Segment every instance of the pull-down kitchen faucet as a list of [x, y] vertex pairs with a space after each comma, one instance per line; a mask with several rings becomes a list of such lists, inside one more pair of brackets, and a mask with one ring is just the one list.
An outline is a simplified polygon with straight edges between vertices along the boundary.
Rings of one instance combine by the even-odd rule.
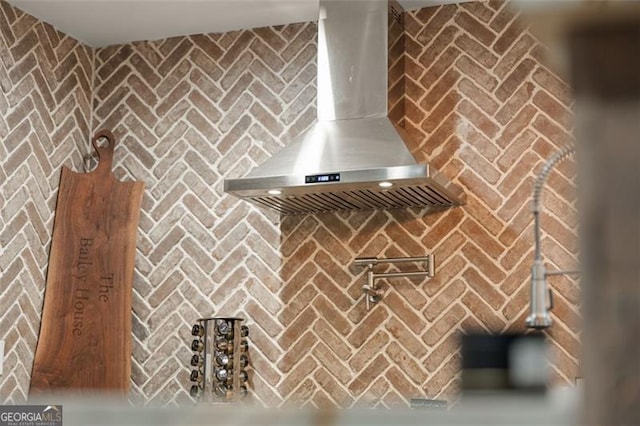
[[575, 153], [575, 145], [570, 145], [557, 152], [550, 158], [546, 161], [537, 177], [534, 187], [532, 206], [532, 210], [534, 217], [534, 241], [535, 245], [534, 256], [534, 261], [531, 270], [531, 280], [530, 313], [526, 320], [526, 326], [530, 328], [539, 329], [544, 329], [550, 327], [552, 323], [549, 311], [553, 308], [553, 299], [551, 291], [547, 284], [546, 280], [547, 276], [558, 275], [579, 274], [579, 270], [551, 271], [547, 271], [543, 263], [541, 251], [540, 230], [541, 195], [543, 187], [549, 174], [554, 166]]

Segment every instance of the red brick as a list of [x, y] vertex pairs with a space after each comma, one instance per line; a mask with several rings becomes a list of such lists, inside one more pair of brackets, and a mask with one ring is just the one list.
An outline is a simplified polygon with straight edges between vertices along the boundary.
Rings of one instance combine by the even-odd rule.
[[252, 373], [252, 386], [254, 383], [254, 375], [260, 375], [268, 384], [272, 386], [276, 385], [281, 378], [280, 372], [276, 369], [274, 364], [271, 361], [264, 357], [260, 351], [251, 351], [249, 355], [250, 357], [250, 361], [249, 365]]
[[[528, 311], [530, 295], [530, 285], [523, 285], [518, 288], [516, 292], [511, 295], [507, 303], [502, 309], [502, 313], [508, 321], [512, 321], [518, 318], [524, 311], [528, 316]], [[508, 327], [512, 329], [525, 325], [523, 324], [513, 326]]]
[[[459, 30], [453, 26], [447, 26], [433, 39], [429, 41], [429, 47], [423, 50], [421, 55], [417, 59], [425, 68], [429, 67], [444, 50], [454, 39]], [[421, 40], [420, 36], [417, 40]]]
[[349, 247], [355, 252], [362, 253], [362, 248], [368, 243], [369, 243], [372, 237], [390, 218], [382, 212], [378, 211], [369, 214], [363, 227], [359, 229], [349, 243]]
[[318, 384], [323, 388], [340, 407], [350, 407], [353, 401], [353, 397], [337, 382], [327, 372], [323, 367], [317, 369], [313, 376]]
[[278, 340], [278, 343], [283, 347], [287, 347], [294, 343], [304, 332], [307, 328], [311, 327], [317, 316], [316, 312], [310, 307], [308, 307], [291, 323]]
[[465, 213], [460, 209], [452, 209], [445, 213], [443, 219], [439, 221], [436, 225], [430, 228], [422, 240], [422, 243], [428, 248], [433, 248], [456, 228], [457, 228]]
[[[318, 227], [312, 237], [321, 247], [332, 255], [339, 263], [344, 264], [348, 263], [351, 259], [351, 255], [345, 248], [342, 242], [337, 239], [323, 227]], [[347, 238], [341, 240], [346, 240]]]
[[278, 55], [274, 51], [271, 46], [268, 45], [258, 38], [256, 38], [250, 43], [249, 47], [256, 55], [262, 61], [273, 70], [277, 71], [281, 70], [285, 63], [282, 58]]
[[512, 245], [515, 240], [524, 232], [527, 227], [529, 227], [532, 221], [532, 217], [529, 204], [523, 204], [518, 210], [517, 203], [513, 203], [516, 206], [515, 213], [511, 218], [508, 225], [498, 237], [502, 243], [508, 246]]
[[483, 274], [491, 281], [495, 283], [501, 282], [505, 278], [505, 274], [502, 269], [497, 267], [495, 261], [487, 256], [482, 250], [470, 242], [461, 249], [467, 259]]
[[[411, 355], [417, 358], [422, 358], [426, 353], [426, 349], [423, 343], [419, 341], [415, 334], [410, 330], [400, 321], [392, 316], [387, 322], [385, 326], [387, 330], [401, 346], [405, 348]], [[384, 342], [388, 341], [388, 337]]]
[[452, 135], [456, 134], [456, 128], [460, 120], [457, 114], [454, 113], [448, 116], [445, 120], [438, 124], [434, 132], [427, 138], [423, 137], [422, 131], [418, 139], [417, 140], [425, 139], [424, 142], [420, 141], [422, 144], [418, 152], [422, 151], [428, 156], [433, 156], [434, 152], [438, 152], [444, 148], [455, 149], [456, 145], [449, 142]]
[[429, 372], [437, 371], [442, 368], [442, 364], [450, 357], [460, 352], [460, 339], [458, 333], [452, 333], [433, 350], [425, 360], [425, 365]]
[[388, 316], [387, 310], [380, 309], [378, 305], [376, 308], [372, 309], [364, 320], [357, 324], [351, 333], [348, 337], [348, 341], [356, 348], [359, 348], [374, 332], [383, 322]]
[[384, 296], [384, 303], [390, 308], [391, 312], [397, 316], [415, 333], [421, 332], [425, 326], [424, 320], [417, 315], [410, 307], [405, 300], [401, 298], [394, 292], [390, 292]]
[[561, 322], [556, 321], [553, 326], [547, 330], [547, 335], [549, 336], [550, 340], [556, 342], [564, 351], [570, 355], [575, 358], [579, 358], [580, 354], [580, 344], [576, 337], [572, 336]]
[[[436, 156], [432, 157], [430, 162], [437, 170], [441, 170], [445, 175], [453, 177], [457, 175], [456, 167], [463, 168], [462, 163], [457, 160], [455, 156], [461, 144], [460, 141], [456, 135], [452, 135], [444, 142], [444, 147]], [[457, 121], [459, 120], [454, 113], [450, 117]]]
[[497, 98], [504, 101], [512, 95], [529, 76], [535, 67], [535, 62], [531, 59], [527, 58], [520, 62], [517, 66], [502, 82], [495, 92]]
[[324, 319], [319, 318], [314, 325], [313, 329], [319, 339], [327, 345], [336, 355], [342, 359], [346, 359], [351, 355], [351, 350], [342, 337], [337, 335]]
[[490, 69], [496, 64], [497, 58], [486, 46], [465, 34], [463, 33], [456, 38], [455, 43], [462, 51], [468, 54], [477, 62], [483, 66]]
[[[281, 245], [281, 251], [284, 256], [290, 256], [306, 238], [308, 238], [318, 225], [318, 222], [311, 216], [286, 216], [281, 224], [281, 232], [284, 240]], [[304, 220], [298, 223], [294, 221], [300, 218], [304, 218]]]
[[330, 373], [342, 383], [346, 383], [352, 378], [352, 371], [345, 366], [345, 361], [336, 356], [327, 346], [322, 343], [318, 343], [313, 350], [313, 354], [316, 358], [326, 369]]
[[473, 240], [487, 252], [492, 258], [497, 258], [504, 252], [505, 248], [497, 241], [495, 237], [488, 233], [485, 228], [484, 228], [474, 220], [470, 218], [466, 218], [460, 227], [460, 230], [464, 232], [467, 236]]
[[339, 334], [346, 335], [351, 331], [351, 324], [344, 318], [343, 314], [339, 311], [321, 295], [320, 295], [314, 299], [313, 304], [319, 315], [326, 319]]
[[470, 59], [465, 55], [461, 55], [459, 59], [455, 63], [461, 73], [469, 78], [486, 90], [492, 92], [498, 84], [498, 80], [484, 68], [482, 67], [474, 61]]
[[264, 331], [272, 337], [274, 337], [279, 334], [282, 330], [282, 326], [272, 318], [271, 314], [262, 308], [262, 306], [252, 301], [245, 306], [246, 312], [251, 316], [252, 320], [256, 322]]
[[426, 88], [431, 87], [457, 59], [460, 55], [462, 51], [450, 45], [429, 68], [427, 68], [423, 76], [420, 80], [420, 83]]
[[328, 298], [340, 311], [345, 312], [352, 306], [353, 300], [352, 298], [345, 294], [341, 288], [337, 286], [335, 282], [322, 272], [319, 272], [314, 279], [314, 283], [318, 290]]
[[400, 296], [406, 300], [411, 306], [411, 307], [417, 311], [422, 309], [427, 302], [427, 300], [424, 295], [424, 287], [429, 286], [429, 278], [403, 278], [396, 281], [393, 286]]
[[[433, 41], [436, 36], [455, 14], [455, 7], [441, 7], [443, 8], [434, 9], [435, 13], [429, 20], [417, 37], [417, 41], [424, 46], [428, 46]], [[415, 15], [418, 20], [426, 18], [426, 14], [431, 14], [431, 11], [426, 11], [421, 14]]]
[[498, 316], [479, 296], [472, 292], [468, 292], [463, 296], [462, 301], [467, 307], [484, 325], [490, 331], [496, 333], [501, 332], [505, 325], [505, 321]]
[[[567, 217], [556, 218], [544, 212], [541, 214], [542, 232], [554, 239], [563, 247], [571, 253], [577, 253], [579, 248], [576, 233], [575, 224], [571, 223], [572, 221], [561, 222]], [[566, 212], [570, 214], [573, 212]]]
[[333, 280], [337, 283], [346, 283], [351, 282], [352, 278], [351, 276], [345, 272], [347, 268], [346, 266], [337, 263], [330, 257], [326, 251], [320, 249], [315, 255], [313, 259], [314, 261], [323, 272], [332, 277]]
[[[251, 335], [250, 339], [251, 345], [256, 347], [271, 363], [274, 363], [281, 357], [282, 351], [278, 346], [274, 340], [263, 332], [259, 327], [253, 327], [251, 330]], [[251, 347], [249, 350], [251, 351]]]
[[514, 66], [520, 62], [525, 55], [535, 46], [535, 42], [533, 38], [527, 34], [523, 34], [518, 40], [508, 51], [497, 64], [494, 69], [496, 76], [502, 79], [512, 70]]
[[419, 235], [415, 236], [411, 235], [402, 227], [401, 227], [399, 222], [394, 223], [390, 222], [383, 230], [392, 241], [403, 241], [403, 250], [407, 255], [418, 256], [422, 255], [424, 252], [424, 248], [419, 243]]
[[[550, 381], [553, 383], [557, 383], [563, 385], [574, 385], [576, 378], [584, 376], [580, 370], [576, 359], [579, 359], [579, 355], [573, 354], [568, 355], [565, 351], [554, 342], [550, 346], [551, 359], [554, 360], [550, 363], [558, 369], [551, 369], [551, 376]], [[552, 377], [557, 372], [559, 377]]]
[[[449, 91], [453, 89], [460, 75], [455, 69], [449, 69], [425, 95], [424, 98], [420, 104], [421, 109], [420, 112], [424, 114], [426, 111], [430, 111]], [[422, 88], [416, 87], [415, 91], [419, 90], [422, 95]], [[414, 118], [413, 122], [417, 122]], [[409, 90], [408, 93], [412, 93]]]
[[502, 130], [501, 134], [496, 142], [500, 146], [504, 148], [508, 146], [522, 132], [529, 127], [533, 118], [536, 114], [536, 109], [527, 104]]
[[293, 346], [287, 347], [284, 354], [277, 364], [277, 368], [284, 373], [288, 373], [291, 369], [297, 365], [304, 356], [310, 353], [315, 347], [318, 339], [317, 338], [312, 331], [307, 331]]
[[533, 103], [544, 112], [545, 112], [548, 117], [562, 126], [565, 130], [569, 131], [572, 127], [572, 116], [569, 110], [553, 98], [545, 91], [539, 90], [533, 98]]
[[[300, 268], [309, 269], [311, 266], [307, 263], [313, 254], [317, 249], [317, 245], [315, 241], [310, 240], [298, 247], [292, 255], [284, 261], [281, 272], [282, 278], [286, 281], [291, 281], [292, 276], [298, 272]], [[303, 276], [309, 276], [309, 272]]]
[[401, 369], [412, 382], [416, 384], [422, 384], [427, 377], [427, 374], [421, 366], [413, 359], [411, 354], [409, 353], [396, 343], [393, 342], [386, 347], [386, 352], [393, 364]]
[[494, 42], [493, 49], [499, 54], [504, 54], [509, 48], [518, 38], [522, 34], [524, 30], [523, 26], [520, 20], [514, 20], [501, 34], [499, 38]]
[[479, 107], [487, 114], [491, 115], [495, 114], [499, 106], [497, 102], [492, 99], [489, 95], [467, 78], [463, 78], [458, 85], [461, 92], [463, 94], [473, 103]]
[[306, 377], [310, 376], [318, 364], [311, 356], [307, 356], [294, 368], [280, 384], [277, 389], [282, 396], [286, 399], [291, 394], [293, 390], [297, 388], [299, 383], [303, 382]]
[[482, 179], [475, 173], [470, 170], [465, 170], [460, 177], [461, 182], [468, 191], [472, 192], [487, 205], [490, 209], [495, 211], [501, 204], [502, 200], [499, 194], [494, 190]]
[[512, 142], [498, 159], [497, 163], [501, 170], [506, 171], [514, 164], [516, 160], [531, 148], [536, 137], [534, 133], [526, 129], [521, 135]]
[[485, 158], [480, 155], [473, 149], [468, 146], [464, 146], [460, 152], [460, 159], [469, 167], [475, 171], [478, 176], [479, 176], [489, 184], [493, 185], [497, 183], [501, 176], [500, 172], [489, 162]]
[[386, 369], [390, 362], [380, 354], [357, 376], [351, 382], [348, 387], [349, 391], [354, 395], [359, 395], [368, 387], [375, 378], [380, 376]]
[[460, 354], [456, 354], [448, 360], [437, 373], [432, 376], [431, 377], [423, 388], [424, 392], [428, 395], [438, 395], [445, 386], [455, 380], [456, 380], [456, 376], [459, 372], [461, 368]]
[[455, 18], [455, 22], [462, 28], [467, 31], [482, 44], [486, 46], [491, 45], [496, 36], [493, 32], [480, 22], [466, 12], [460, 12]]
[[424, 316], [430, 321], [435, 320], [443, 311], [457, 300], [464, 292], [466, 288], [465, 284], [461, 280], [457, 279], [456, 280], [447, 285], [443, 291], [428, 305], [424, 311]]
[[[421, 30], [426, 23], [441, 9], [434, 7], [430, 7], [428, 8], [424, 8], [418, 9], [414, 11], [407, 11], [407, 15], [415, 17], [416, 21], [415, 28], [414, 26], [414, 31]], [[453, 15], [454, 14], [450, 14], [449, 17]]]
[[536, 68], [533, 74], [533, 80], [550, 93], [564, 105], [568, 107], [574, 102], [568, 84], [564, 82], [544, 67], [541, 66]]
[[360, 371], [373, 359], [375, 355], [383, 351], [384, 348], [389, 341], [389, 335], [383, 331], [379, 330], [368, 339], [365, 342], [353, 355], [349, 360], [349, 365], [352, 369], [352, 371]]
[[307, 307], [309, 303], [317, 294], [317, 289], [311, 284], [307, 284], [288, 302], [278, 317], [280, 321], [285, 327], [291, 324], [296, 317]]
[[325, 226], [326, 230], [330, 232], [338, 241], [342, 241], [349, 240], [353, 236], [353, 232], [351, 228], [346, 224], [344, 220], [338, 216], [334, 214], [318, 214], [317, 219]]
[[[279, 217], [218, 193], [219, 176], [243, 176], [315, 121], [315, 23], [188, 37], [96, 50], [96, 90], [105, 96], [95, 114], [101, 125], [118, 127], [126, 146], [124, 163], [116, 167], [120, 175], [147, 173], [160, 181], [150, 186], [142, 211], [142, 270], [137, 274], [134, 307], [136, 322], [159, 324], [169, 316], [194, 317], [200, 309], [234, 311], [254, 319], [251, 342], [253, 348], [252, 392], [257, 402], [276, 407], [285, 398], [301, 405], [391, 405], [405, 403], [410, 394], [449, 395], [454, 402], [458, 381], [457, 331], [491, 327], [520, 330], [527, 307], [531, 243], [531, 216], [527, 203], [535, 165], [554, 152], [568, 123], [559, 113], [568, 109], [572, 101], [567, 85], [550, 72], [539, 58], [541, 51], [508, 6], [496, 1], [424, 9], [406, 14], [407, 129], [416, 139], [410, 147], [414, 154], [464, 186], [468, 197], [466, 207], [434, 213], [418, 209], [392, 212], [330, 214], [297, 218]], [[24, 127], [44, 140], [55, 126], [57, 144], [67, 140], [69, 132], [89, 127], [88, 120], [73, 112], [91, 100], [79, 93], [78, 104], [57, 102], [69, 92], [64, 85], [75, 85], [85, 92], [92, 58], [74, 54], [75, 44], [46, 29], [37, 31], [59, 45], [66, 59], [58, 65], [59, 88], [37, 65], [53, 58], [47, 42], [7, 73], [29, 83], [14, 88], [14, 96], [31, 93], [36, 112], [46, 118], [48, 109], [56, 109], [56, 119]], [[399, 256], [423, 254], [426, 250], [437, 255], [437, 274], [432, 280], [389, 280], [383, 301], [367, 313], [362, 298], [363, 271], [348, 267], [356, 256]], [[543, 220], [545, 254], [561, 265], [574, 262], [572, 186], [575, 175], [566, 162], [549, 178]], [[562, 378], [575, 368], [575, 349], [579, 287], [563, 276], [550, 282], [560, 301], [553, 315], [560, 327]], [[150, 369], [135, 374], [141, 384], [156, 374], [176, 336], [153, 352], [136, 325], [136, 363], [148, 357]], [[32, 151], [46, 177], [57, 167], [48, 152]], [[195, 304], [180, 304], [173, 284], [165, 283], [156, 289], [146, 281], [163, 283], [167, 275], [182, 281], [178, 290]], [[156, 381], [157, 395], [164, 395], [177, 384], [170, 373]], [[30, 222], [43, 213], [35, 203], [26, 199]], [[378, 357], [383, 368], [354, 381]], [[29, 254], [20, 254], [23, 267], [41, 272]], [[518, 79], [518, 66], [535, 64], [525, 79]], [[33, 82], [40, 88], [50, 84], [55, 97], [40, 89], [32, 91]], [[16, 200], [5, 200], [4, 208], [15, 211]], [[43, 226], [36, 228], [36, 241], [46, 236]], [[175, 228], [182, 229], [167, 242], [161, 240]], [[18, 126], [25, 121], [15, 114], [8, 120]], [[2, 5], [2, 14], [11, 21], [10, 6]], [[148, 341], [164, 341], [163, 333], [156, 333]], [[23, 316], [31, 310], [21, 297]], [[10, 128], [12, 139], [22, 129]], [[118, 72], [129, 72], [126, 82]]]
[[576, 311], [577, 307], [573, 303], [569, 303], [561, 294], [555, 293], [554, 296], [554, 303], [553, 312], [556, 318], [568, 328], [570, 332], [579, 333], [582, 329], [582, 323], [580, 313]]
[[507, 100], [496, 114], [496, 118], [501, 124], [506, 125], [531, 99], [531, 97], [534, 87], [533, 83], [529, 82], [526, 82], [516, 90], [512, 96]]
[[[533, 167], [532, 161], [537, 160], [533, 155], [527, 155], [523, 157], [524, 163], [522, 167], [513, 169], [508, 176], [511, 179], [505, 179], [504, 184], [519, 183], [519, 185], [506, 201], [497, 214], [505, 221], [510, 221], [517, 212], [521, 210], [522, 206], [527, 205], [531, 200], [534, 182], [533, 178], [529, 176]], [[503, 188], [504, 191], [514, 191], [512, 187]]]
[[431, 113], [427, 115], [421, 126], [426, 132], [433, 132], [437, 127], [455, 108], [458, 102], [458, 98], [456, 94], [450, 91], [444, 98], [443, 97]]
[[449, 310], [434, 323], [429, 328], [426, 333], [422, 337], [423, 341], [430, 346], [433, 346], [452, 331], [458, 323], [460, 323], [467, 315], [465, 311], [460, 304], [455, 303]]
[[512, 8], [510, 4], [501, 0], [491, 1], [489, 6], [495, 6], [495, 9], [500, 11], [493, 17], [490, 23], [491, 28], [493, 28], [496, 32], [500, 33], [506, 26], [516, 15], [514, 8]]
[[432, 296], [440, 291], [442, 287], [447, 285], [452, 279], [462, 272], [465, 265], [465, 261], [462, 256], [456, 253], [453, 257], [448, 258], [437, 261], [436, 266], [436, 276], [430, 279], [428, 284], [425, 288], [425, 290], [429, 296]]
[[529, 254], [533, 249], [532, 243], [533, 239], [532, 232], [523, 232], [517, 240], [511, 245], [510, 249], [506, 252], [501, 260], [501, 265], [507, 270], [511, 270], [518, 264], [525, 254]]
[[468, 287], [475, 289], [478, 294], [482, 295], [482, 299], [490, 305], [494, 310], [498, 310], [502, 306], [505, 301], [505, 297], [498, 291], [498, 287], [496, 284], [488, 282], [485, 278], [481, 276], [475, 268], [471, 265], [463, 274], [463, 278]]

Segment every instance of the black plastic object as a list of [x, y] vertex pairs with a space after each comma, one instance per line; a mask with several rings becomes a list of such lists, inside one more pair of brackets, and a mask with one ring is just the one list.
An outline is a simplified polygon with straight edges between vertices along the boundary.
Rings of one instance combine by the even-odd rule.
[[544, 335], [539, 333], [526, 334], [528, 335], [512, 334], [493, 335], [489, 334], [475, 334], [463, 335], [461, 339], [462, 369], [462, 392], [470, 391], [507, 390], [543, 391], [546, 387], [548, 371], [546, 355], [546, 343]]

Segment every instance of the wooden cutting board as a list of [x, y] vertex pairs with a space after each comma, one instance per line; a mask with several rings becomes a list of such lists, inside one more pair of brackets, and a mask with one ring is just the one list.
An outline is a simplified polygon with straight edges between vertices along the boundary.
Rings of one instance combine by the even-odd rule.
[[115, 141], [113, 134], [107, 130], [100, 130], [91, 142], [99, 157], [97, 169], [80, 175], [63, 166], [57, 200], [46, 284], [42, 319], [31, 379], [30, 394], [62, 390], [105, 390], [125, 394], [129, 388], [131, 372], [131, 303], [137, 228], [144, 182], [118, 182], [111, 171]]

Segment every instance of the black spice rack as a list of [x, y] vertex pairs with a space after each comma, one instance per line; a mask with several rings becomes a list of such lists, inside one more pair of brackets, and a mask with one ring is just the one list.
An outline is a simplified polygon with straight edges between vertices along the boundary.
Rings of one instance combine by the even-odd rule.
[[190, 375], [191, 384], [190, 395], [200, 402], [226, 403], [240, 400], [248, 395], [248, 374], [246, 368], [249, 364], [247, 339], [249, 331], [247, 326], [241, 324], [245, 319], [234, 317], [199, 318], [192, 328], [193, 340], [190, 345], [193, 353], [190, 363], [192, 369]]

